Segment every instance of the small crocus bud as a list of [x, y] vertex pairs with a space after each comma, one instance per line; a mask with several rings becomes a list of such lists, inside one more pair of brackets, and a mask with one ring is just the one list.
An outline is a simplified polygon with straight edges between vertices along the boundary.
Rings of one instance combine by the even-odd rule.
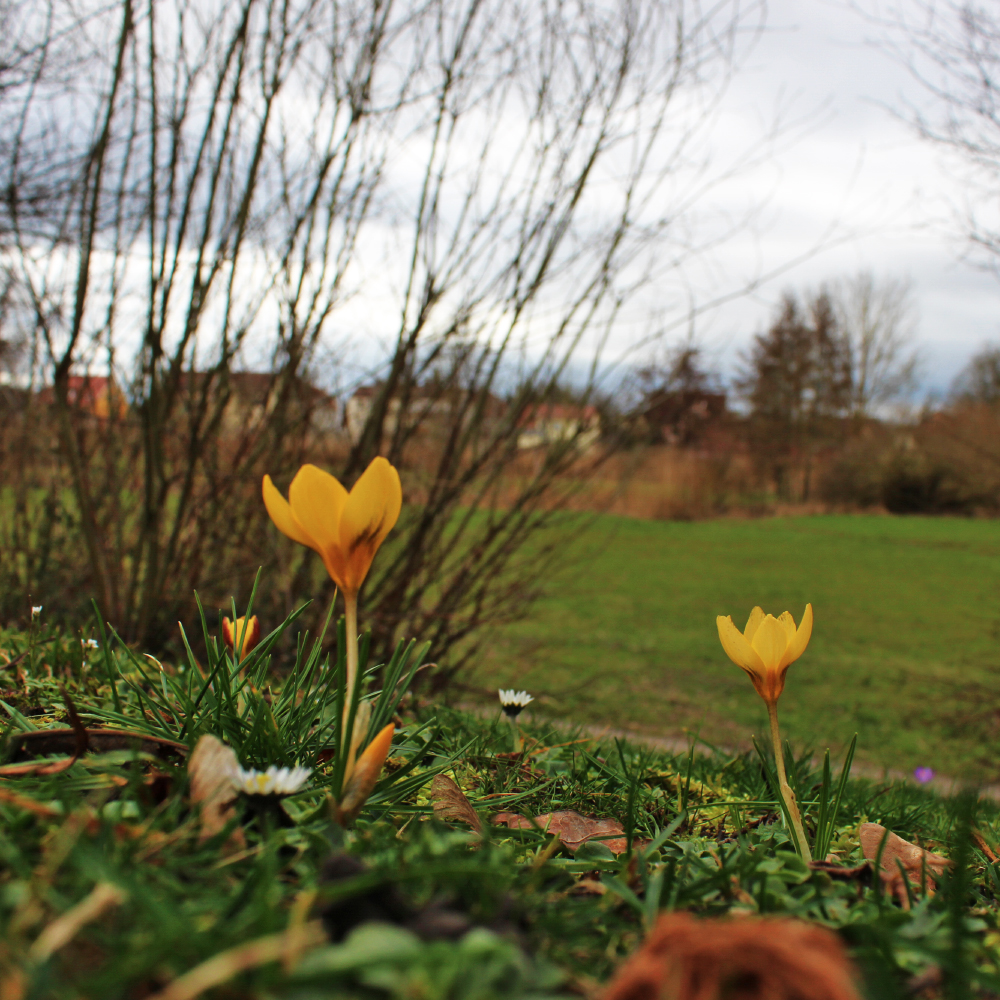
[[340, 803], [336, 806], [335, 817], [337, 822], [345, 827], [354, 820], [369, 797], [380, 775], [390, 749], [395, 726], [390, 723], [379, 732], [360, 757], [345, 788]]
[[253, 615], [248, 621], [245, 617], [238, 618], [234, 626], [228, 617], [223, 617], [222, 628], [223, 638], [228, 649], [232, 653], [244, 630], [244, 623], [246, 623], [245, 635], [242, 636], [242, 645], [239, 653], [235, 658], [240, 663], [259, 643], [261, 636], [261, 631], [257, 616]]

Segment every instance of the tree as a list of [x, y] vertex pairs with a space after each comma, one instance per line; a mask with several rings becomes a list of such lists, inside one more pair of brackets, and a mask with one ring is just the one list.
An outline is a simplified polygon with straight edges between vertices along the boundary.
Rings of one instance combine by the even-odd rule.
[[993, 407], [1000, 403], [1000, 347], [993, 345], [984, 345], [970, 360], [954, 379], [950, 394], [952, 403], [984, 404]]
[[851, 360], [848, 344], [839, 328], [831, 296], [823, 290], [802, 304], [791, 291], [785, 294], [774, 321], [766, 333], [757, 334], [734, 385], [749, 406], [749, 435], [758, 462], [768, 471], [780, 496], [792, 496], [792, 471], [801, 471], [800, 499], [809, 500], [813, 459], [817, 448], [838, 434], [838, 420], [849, 411], [851, 400]]
[[880, 408], [911, 391], [915, 385], [919, 358], [912, 344], [915, 332], [914, 313], [910, 283], [905, 280], [889, 278], [879, 282], [869, 270], [838, 282], [831, 293], [839, 331], [849, 355], [851, 381], [849, 411], [854, 420], [874, 417]]
[[965, 0], [909, 0], [905, 4], [887, 7], [885, 13], [870, 18], [882, 29], [882, 46], [913, 75], [930, 101], [904, 104], [895, 113], [911, 124], [919, 136], [940, 147], [948, 154], [950, 171], [962, 178], [963, 201], [954, 205], [956, 223], [968, 241], [973, 259], [1000, 277], [1000, 222], [994, 210], [1000, 191], [1000, 11], [994, 3]]
[[[315, 560], [285, 544], [267, 525], [258, 493], [264, 471], [283, 489], [302, 460], [321, 461], [350, 485], [377, 453], [401, 467], [409, 505], [367, 584], [365, 602], [379, 655], [403, 633], [431, 638], [439, 656], [495, 621], [522, 614], [564, 546], [524, 543], [549, 522], [582, 459], [576, 441], [564, 438], [527, 459], [516, 448], [523, 415], [552, 398], [584, 358], [580, 400], [595, 392], [602, 354], [624, 310], [701, 249], [692, 241], [694, 194], [711, 188], [712, 169], [697, 153], [713, 106], [761, 13], [754, 0], [700, 8], [696, 0], [557, 3], [513, 1], [210, 0], [196, 4], [49, 0], [42, 11], [20, 19], [18, 70], [0, 91], [0, 135], [4, 135], [3, 265], [30, 307], [34, 342], [52, 393], [57, 450], [50, 466], [9, 484], [28, 497], [44, 487], [51, 502], [26, 509], [20, 545], [58, 528], [63, 543], [38, 560], [7, 561], [18, 588], [78, 602], [91, 594], [128, 638], [162, 645], [200, 587], [210, 607], [246, 590], [260, 561], [269, 565], [261, 612], [274, 617], [317, 589]], [[353, 440], [328, 434], [323, 387], [351, 390], [366, 382], [371, 404]], [[122, 386], [129, 406], [82, 413], [75, 381], [90, 374]], [[333, 353], [353, 358], [366, 374], [355, 382], [322, 362]], [[268, 378], [247, 401], [239, 375], [266, 366]], [[685, 251], [658, 252], [677, 233]]]
[[720, 418], [725, 410], [725, 394], [720, 390], [718, 374], [705, 366], [702, 349], [690, 338], [668, 350], [662, 362], [649, 364], [638, 370], [637, 377], [640, 398], [635, 411], [652, 442], [664, 441], [682, 447], [688, 447], [699, 443], [711, 422]]

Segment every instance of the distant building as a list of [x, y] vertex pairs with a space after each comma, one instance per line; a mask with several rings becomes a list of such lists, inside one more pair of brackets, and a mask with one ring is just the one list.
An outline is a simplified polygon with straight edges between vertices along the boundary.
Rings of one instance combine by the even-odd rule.
[[[229, 394], [222, 416], [222, 425], [225, 430], [233, 432], [262, 423], [273, 413], [279, 401], [282, 389], [282, 378], [281, 374], [241, 371], [230, 371], [224, 375], [208, 372], [184, 373], [181, 386], [193, 396], [202, 391], [211, 379], [211, 392], [218, 392], [225, 386]], [[341, 425], [341, 415], [338, 400], [300, 376], [296, 376], [291, 385], [291, 406], [308, 419], [311, 431], [317, 434], [337, 434]]]
[[[469, 400], [463, 389], [451, 387], [444, 387], [430, 383], [410, 388], [407, 406], [408, 418], [418, 424], [420, 432], [427, 433], [451, 425], [451, 416], [461, 409], [469, 416], [475, 409], [475, 405], [465, 407]], [[344, 404], [344, 427], [349, 440], [353, 443], [358, 442], [383, 386], [376, 384], [359, 387]], [[402, 408], [401, 398], [393, 397], [388, 401], [383, 433], [391, 436], [397, 429]], [[499, 420], [507, 406], [497, 397], [489, 395], [482, 418], [487, 421]]]
[[[89, 375], [70, 375], [67, 380], [66, 397], [69, 407], [100, 419], [107, 419], [113, 415], [120, 419], [128, 410], [128, 401], [112, 376]], [[57, 401], [54, 386], [47, 386], [38, 393], [39, 402], [53, 404]]]
[[599, 413], [595, 406], [581, 406], [570, 404], [541, 404], [527, 409], [522, 415], [519, 425], [517, 444], [519, 449], [529, 449], [566, 441], [574, 441], [580, 449], [587, 449], [599, 439], [601, 431]]

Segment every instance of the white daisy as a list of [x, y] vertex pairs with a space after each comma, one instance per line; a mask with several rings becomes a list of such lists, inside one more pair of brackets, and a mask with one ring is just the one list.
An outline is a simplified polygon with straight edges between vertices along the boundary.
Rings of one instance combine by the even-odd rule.
[[32, 606], [31, 611], [31, 617], [34, 618], [40, 615], [44, 607], [40, 605], [38, 606]]
[[270, 767], [265, 771], [246, 769], [236, 766], [231, 775], [235, 788], [248, 795], [268, 796], [286, 796], [297, 792], [304, 784], [311, 774], [311, 769], [298, 766], [287, 768]]
[[512, 689], [498, 689], [500, 703], [505, 714], [510, 718], [516, 718], [527, 705], [534, 700], [532, 696], [525, 691], [515, 691]]
[[92, 639], [82, 639], [81, 642], [82, 647], [86, 649], [98, 649], [99, 645], [97, 641], [91, 638]]

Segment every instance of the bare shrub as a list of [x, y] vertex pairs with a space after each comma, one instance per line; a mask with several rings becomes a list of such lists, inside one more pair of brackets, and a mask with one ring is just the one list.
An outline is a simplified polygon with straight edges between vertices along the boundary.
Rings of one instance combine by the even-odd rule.
[[[312, 555], [296, 551], [268, 527], [258, 493], [265, 471], [284, 489], [301, 461], [320, 461], [350, 485], [377, 453], [401, 468], [409, 506], [367, 585], [365, 601], [379, 656], [405, 631], [431, 639], [439, 656], [490, 622], [521, 614], [537, 593], [558, 545], [524, 545], [573, 494], [586, 463], [597, 468], [613, 448], [594, 445], [588, 424], [546, 438], [529, 458], [520, 446], [525, 424], [573, 390], [575, 407], [592, 406], [603, 351], [623, 315], [723, 233], [713, 226], [699, 243], [692, 206], [715, 176], [701, 135], [762, 10], [753, 0], [702, 9], [695, 0], [556, 5], [469, 0], [390, 4], [213, 0], [148, 4], [49, 1], [5, 38], [17, 50], [0, 92], [4, 173], [0, 220], [0, 262], [32, 350], [33, 388], [50, 387], [14, 435], [3, 471], [5, 541], [18, 553], [2, 609], [13, 615], [29, 590], [54, 611], [75, 612], [88, 594], [127, 637], [156, 649], [192, 611], [190, 592], [197, 585], [210, 607], [246, 595], [257, 565], [269, 567], [261, 617], [275, 617], [307, 595], [329, 600]], [[361, 382], [370, 392], [366, 413], [349, 434], [331, 418], [334, 393], [348, 399]]]

